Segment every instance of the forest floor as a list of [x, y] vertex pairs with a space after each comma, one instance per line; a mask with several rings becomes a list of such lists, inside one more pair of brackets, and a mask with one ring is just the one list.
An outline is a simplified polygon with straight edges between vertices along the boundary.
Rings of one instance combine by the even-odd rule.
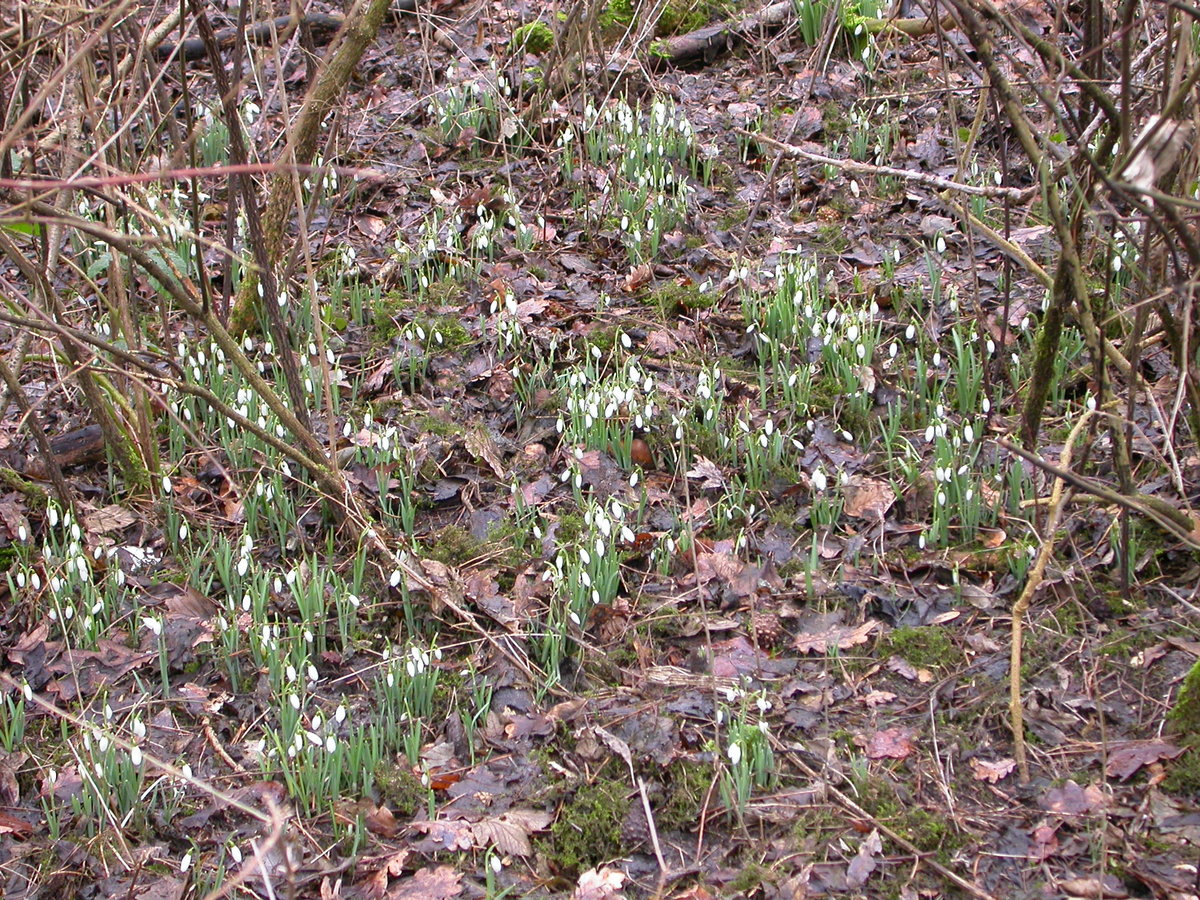
[[[1045, 287], [986, 240], [961, 231], [957, 205], [920, 180], [777, 156], [776, 140], [826, 156], [979, 184], [1032, 185], [1008, 127], [979, 101], [981, 81], [957, 33], [868, 40], [835, 30], [815, 52], [795, 25], [685, 67], [647, 67], [609, 46], [604, 64], [562, 69], [570, 88], [555, 102], [533, 87], [551, 52], [517, 53], [511, 36], [541, 5], [511, 1], [444, 8], [434, 30], [407, 16], [387, 23], [329, 124], [324, 160], [340, 173], [306, 186], [307, 223], [294, 226], [293, 325], [313, 396], [312, 427], [419, 580], [381, 565], [293, 463], [183, 392], [162, 425], [162, 496], [131, 498], [103, 460], [68, 467], [78, 521], [13, 491], [0, 501], [12, 544], [0, 658], [17, 685], [0, 712], [0, 879], [5, 897], [554, 897], [1196, 897], [1200, 890], [1200, 751], [1168, 713], [1200, 651], [1197, 554], [1148, 525], [1080, 493], [1061, 503], [1051, 560], [1027, 616], [1021, 674], [1029, 779], [1016, 764], [1009, 714], [1011, 611], [1045, 538], [1053, 480], [996, 443], [1015, 434]], [[255, 153], [264, 158], [307, 83], [303, 52], [291, 42], [276, 55], [260, 49], [240, 99]], [[1181, 434], [1160, 428], [1153, 397], [1134, 398], [1142, 490], [1195, 489], [1200, 457]], [[191, 378], [259, 416], [232, 367], [180, 316], [142, 323]], [[1093, 386], [1084, 342], [1069, 327], [1036, 453], [1055, 464]], [[20, 373], [56, 435], [91, 422], [66, 368], [41, 355]], [[969, 206], [1035, 259], [1052, 264], [1054, 246], [1036, 205], [980, 195]], [[1103, 432], [1090, 427], [1074, 452], [1091, 477], [1112, 480]], [[201, 225], [221, 242], [227, 191], [209, 180]], [[1177, 373], [1161, 359], [1152, 364], [1158, 400], [1173, 396]], [[9, 452], [27, 445], [16, 413], [0, 429]], [[271, 373], [279, 351], [258, 338], [247, 352]], [[225, 144], [216, 125], [197, 146], [219, 162]], [[130, 286], [152, 312], [156, 286], [144, 277]], [[100, 314], [78, 288], [80, 321]], [[203, 97], [208, 66], [188, 68]]]

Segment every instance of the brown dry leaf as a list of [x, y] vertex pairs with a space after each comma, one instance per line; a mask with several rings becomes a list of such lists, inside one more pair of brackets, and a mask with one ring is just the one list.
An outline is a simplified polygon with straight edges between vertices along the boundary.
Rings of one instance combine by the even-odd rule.
[[856, 743], [861, 741], [865, 748], [865, 755], [870, 759], [903, 759], [911, 755], [915, 748], [913, 740], [913, 732], [909, 729], [897, 726], [892, 728], [877, 731], [864, 740], [856, 738]]
[[411, 827], [427, 835], [427, 844], [431, 845], [430, 849], [450, 851], [473, 849], [476, 845], [474, 834], [470, 823], [461, 819], [433, 820], [411, 822]]
[[887, 481], [856, 475], [850, 478], [843, 487], [844, 505], [843, 510], [846, 515], [874, 520], [881, 520], [894, 503], [896, 498], [895, 492]]
[[1006, 777], [1014, 770], [1016, 765], [1015, 760], [1008, 758], [991, 761], [973, 758], [968, 762], [977, 780], [984, 781], [994, 784]]
[[636, 266], [629, 274], [624, 281], [623, 288], [627, 293], [633, 293], [640, 289], [651, 282], [653, 278], [653, 269], [649, 263]]
[[880, 625], [879, 621], [871, 619], [858, 626], [834, 625], [826, 631], [817, 633], [807, 632], [796, 635], [793, 645], [798, 652], [803, 653], [815, 652], [827, 653], [831, 647], [841, 650], [846, 650], [866, 642], [869, 637]]
[[981, 527], [978, 531], [978, 538], [981, 546], [987, 549], [996, 549], [1003, 545], [1007, 539], [1007, 534], [1005, 530], [1000, 528], [993, 528]]
[[1048, 790], [1037, 802], [1042, 809], [1064, 816], [1084, 815], [1102, 810], [1109, 805], [1109, 800], [1097, 785], [1090, 785], [1085, 788], [1072, 781], [1068, 781], [1061, 787]]
[[500, 457], [500, 451], [494, 440], [482, 425], [470, 429], [465, 437], [465, 447], [475, 458], [486, 462], [496, 476], [501, 479], [505, 479], [505, 470]]
[[1183, 753], [1183, 749], [1164, 741], [1126, 742], [1111, 750], [1109, 754], [1105, 771], [1109, 777], [1115, 777], [1124, 782], [1143, 767], [1164, 760], [1174, 759]]
[[1057, 838], [1057, 825], [1043, 824], [1034, 829], [1031, 836], [1034, 844], [1030, 851], [1030, 858], [1043, 862], [1058, 853], [1059, 847], [1059, 842]]
[[870, 708], [874, 708], [894, 701], [898, 697], [895, 693], [888, 691], [874, 690], [860, 698], [860, 702]]
[[591, 869], [581, 874], [571, 900], [618, 900], [622, 895], [617, 893], [626, 881], [626, 875], [613, 867], [605, 867], [598, 869]]
[[531, 832], [543, 830], [550, 825], [552, 814], [542, 811], [527, 809], [512, 809], [498, 817], [475, 823], [472, 827], [477, 846], [481, 847], [491, 845], [505, 855], [527, 856], [533, 853], [529, 837]]
[[398, 824], [392, 812], [385, 806], [380, 806], [366, 813], [362, 819], [369, 832], [385, 838], [394, 837], [398, 829]]
[[0, 810], [0, 835], [11, 834], [22, 837], [35, 831], [33, 825], [6, 812]]
[[692, 469], [685, 474], [689, 478], [701, 480], [700, 489], [718, 489], [725, 486], [725, 480], [720, 467], [705, 457], [697, 456], [696, 461]]
[[871, 832], [862, 842], [856, 855], [847, 866], [846, 878], [848, 886], [856, 890], [862, 887], [876, 867], [876, 857], [882, 852], [882, 841], [877, 829]]
[[0, 501], [0, 520], [6, 527], [10, 540], [22, 542], [29, 539], [33, 534], [25, 514], [25, 504], [22, 498], [10, 496]]
[[[98, 642], [99, 650], [67, 650], [63, 655], [46, 666], [47, 671], [60, 676], [51, 689], [58, 693], [60, 701], [65, 702], [93, 696], [100, 689], [114, 683], [134, 669], [146, 664], [157, 657], [157, 653], [132, 649], [123, 643], [102, 639]], [[52, 644], [47, 643], [48, 652]]]
[[428, 868], [419, 871], [409, 878], [402, 879], [388, 889], [386, 896], [389, 900], [446, 900], [461, 893], [461, 875], [450, 866], [444, 865], [433, 869]]
[[664, 357], [678, 349], [679, 343], [671, 331], [664, 329], [655, 329], [648, 334], [644, 345], [647, 353], [653, 356]]
[[1130, 895], [1124, 885], [1119, 879], [1111, 875], [1105, 875], [1102, 880], [1091, 877], [1066, 879], [1058, 882], [1059, 888], [1067, 895], [1088, 900], [1122, 900]]

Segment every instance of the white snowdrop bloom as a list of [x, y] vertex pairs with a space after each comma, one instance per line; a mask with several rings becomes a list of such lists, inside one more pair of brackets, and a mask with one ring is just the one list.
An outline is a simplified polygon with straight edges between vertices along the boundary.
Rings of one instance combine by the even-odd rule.
[[813, 472], [811, 477], [814, 489], [818, 492], [824, 492], [828, 484], [826, 475], [819, 466]]
[[288, 696], [289, 703], [295, 711], [299, 711], [301, 707], [301, 701], [299, 695], [293, 693]]
[[964, 426], [963, 433], [963, 438], [966, 443], [973, 443], [975, 436], [973, 426], [969, 423]]
[[905, 338], [910, 341], [914, 339], [916, 333], [916, 329], [914, 324], [909, 324], [906, 329], [905, 334]]
[[181, 873], [185, 873], [191, 868], [193, 854], [191, 850], [188, 850], [180, 860], [179, 869]]
[[733, 742], [729, 746], [727, 751], [729, 759], [732, 765], [737, 766], [740, 762], [742, 758], [742, 749], [737, 742]]
[[398, 569], [392, 572], [389, 581], [389, 585], [394, 588], [400, 585], [402, 578], [402, 572]]
[[136, 767], [141, 767], [143, 760], [143, 754], [140, 748], [135, 745], [130, 751], [130, 762]]

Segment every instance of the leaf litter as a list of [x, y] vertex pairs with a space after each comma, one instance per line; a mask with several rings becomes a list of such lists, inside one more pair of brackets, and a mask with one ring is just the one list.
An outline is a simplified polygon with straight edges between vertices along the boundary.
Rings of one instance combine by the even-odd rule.
[[[587, 449], [558, 443], [558, 397], [522, 394], [523, 367], [563, 339], [589, 340], [616, 326], [639, 342], [664, 396], [696, 397], [701, 359], [747, 359], [745, 324], [732, 294], [658, 318], [648, 299], [667, 285], [738, 284], [729, 278], [744, 238], [732, 225], [758, 197], [810, 197], [800, 221], [766, 203], [747, 240], [766, 257], [798, 244], [828, 259], [835, 282], [882, 281], [894, 235], [951, 236], [945, 279], [960, 286], [977, 267], [952, 220], [915, 192], [887, 204], [870, 203], [830, 174], [796, 167], [767, 187], [763, 148], [717, 140], [734, 124], [782, 128], [794, 141], [819, 140], [846, 126], [825, 104], [861, 99], [856, 67], [836, 58], [822, 73], [804, 67], [783, 38], [764, 46], [775, 64], [750, 53], [714, 61], [705, 71], [656, 73], [654, 90], [672, 95], [726, 160], [728, 184], [707, 191], [692, 227], [704, 246], [678, 231], [670, 264], [627, 264], [617, 222], [604, 223], [606, 245], [582, 237], [564, 197], [550, 194], [533, 162], [509, 159], [501, 173], [471, 157], [468, 135], [445, 147], [416, 136], [428, 123], [413, 84], [380, 49], [367, 58], [360, 90], [347, 101], [374, 158], [394, 157], [421, 174], [429, 199], [414, 185], [383, 185], [363, 213], [342, 212], [343, 239], [369, 260], [442, 201], [466, 213], [465, 235], [476, 235], [502, 180], [545, 211], [527, 249], [491, 262], [480, 279], [531, 336], [530, 352], [511, 365], [497, 354], [499, 332], [478, 284], [432, 312], [462, 319], [467, 341], [438, 362], [417, 390], [405, 388], [387, 352], [350, 333], [368, 388], [405, 421], [415, 472], [412, 484], [380, 465], [346, 469], [363, 496], [422, 497], [414, 535], [431, 553], [450, 526], [473, 537], [466, 551], [418, 561], [449, 607], [430, 595], [425, 615], [444, 626], [447, 655], [437, 663], [462, 711], [472, 690], [487, 692], [474, 718], [448, 709], [443, 721], [426, 722], [416, 761], [394, 759], [402, 786], [374, 784], [353, 808], [304, 818], [249, 723], [267, 714], [263, 679], [234, 691], [213, 660], [217, 605], [197, 581], [166, 582], [171, 543], [136, 511], [108, 502], [84, 516], [91, 547], [126, 547], [109, 564], [127, 569], [139, 600], [121, 609], [120, 624], [88, 651], [64, 644], [27, 597], [6, 614], [5, 669], [44, 698], [98, 724], [124, 714], [164, 665], [173, 685], [172, 709], [152, 717], [151, 738], [205, 779], [241, 778], [231, 795], [257, 808], [283, 810], [320, 849], [294, 861], [260, 833], [261, 865], [238, 867], [226, 853], [254, 831], [237, 807], [189, 794], [186, 814], [145, 827], [164, 853], [219, 855], [264, 897], [277, 876], [305, 897], [443, 898], [500, 894], [598, 899], [623, 896], [707, 897], [869, 895], [902, 880], [901, 896], [936, 896], [946, 883], [934, 864], [963, 874], [977, 896], [1034, 896], [1033, 873], [1047, 871], [1070, 896], [1121, 896], [1127, 885], [1163, 896], [1186, 896], [1186, 860], [1195, 858], [1194, 800], [1169, 794], [1161, 781], [1185, 749], [1161, 738], [1144, 698], [1178, 682], [1198, 655], [1165, 606], [1094, 607], [1075, 585], [1097, 592], [1109, 558], [1088, 555], [1086, 516], [1069, 524], [1078, 556], [1054, 576], [1039, 604], [1038, 658], [1029, 677], [1029, 729], [1043, 741], [1032, 786], [1016, 790], [1004, 721], [1007, 636], [1001, 611], [1018, 588], [1008, 566], [992, 555], [1008, 545], [1005, 528], [986, 529], [958, 558], [916, 546], [917, 523], [937, 496], [934, 478], [901, 489], [858, 438], [824, 420], [812, 422], [797, 470], [771, 476], [739, 534], [722, 533], [723, 500], [745, 475], [695, 447], [673, 472], [668, 442], [646, 430], [631, 462], [614, 446]], [[569, 505], [575, 490], [598, 502], [645, 502], [647, 528], [624, 538], [619, 594], [569, 626], [578, 654], [551, 687], [529, 677], [530, 631], [560, 595], [543, 579], [559, 535], [581, 528]], [[15, 860], [31, 847], [58, 848], [63, 884], [102, 880], [101, 861], [50, 841], [45, 803], [69, 807], [90, 777], [82, 759], [58, 758], [49, 780], [46, 744], [33, 741], [30, 752], [0, 756], [0, 850]], [[380, 662], [382, 644], [326, 649], [311, 688], [354, 722], [376, 714], [367, 682]], [[244, 502], [214, 467], [172, 480], [172, 496], [188, 521], [244, 522]], [[446, 22], [447, 37], [485, 61], [522, 5], [503, 3]], [[729, 729], [749, 725], [772, 771], [739, 803], [734, 777], [745, 753]], [[942, 125], [908, 132], [902, 163], [949, 173]], [[991, 338], [1011, 345], [1036, 292], [1020, 284], [1014, 302], [982, 313]], [[1089, 878], [1095, 834], [1106, 826], [1129, 865], [1126, 882]], [[44, 514], [15, 492], [0, 500], [0, 519], [12, 542], [35, 532]], [[520, 506], [537, 513], [541, 534], [520, 550], [488, 536]], [[724, 382], [747, 430], [781, 413], [756, 407], [753, 382], [729, 371]], [[298, 555], [317, 528], [311, 510], [267, 552], [278, 562]], [[844, 473], [837, 527], [819, 523], [824, 473]], [[367, 842], [345, 855], [330, 823], [362, 815]], [[395, 586], [377, 584], [378, 629], [400, 629]], [[197, 886], [159, 872], [134, 896], [182, 896]], [[910, 286], [929, 279], [926, 261], [912, 258], [888, 276]], [[10, 896], [25, 896], [39, 875], [24, 861], [12, 866]], [[100, 497], [94, 460], [70, 472], [81, 493]], [[423, 53], [417, 34], [396, 28], [389, 53]], [[1154, 811], [1154, 845], [1127, 823], [1142, 808]], [[861, 371], [867, 395], [882, 397], [888, 372]], [[530, 432], [516, 429], [517, 405], [545, 412]], [[654, 820], [653, 842], [635, 834], [643, 799]], [[349, 433], [354, 446], [378, 448], [380, 433], [367, 427]], [[160, 611], [160, 633], [138, 632], [136, 614]], [[290, 613], [294, 604], [284, 584], [270, 590], [270, 604]], [[1008, 235], [1027, 247], [1044, 239], [1041, 225]], [[1010, 4], [1032, 23], [1046, 25], [1044, 9]], [[888, 58], [898, 85], [914, 75], [900, 58]], [[454, 61], [441, 46], [425, 45], [440, 68]], [[828, 787], [854, 795], [857, 809], [831, 800]], [[1135, 653], [1123, 651], [1139, 631], [1153, 638]], [[152, 573], [138, 578], [132, 556], [147, 560]], [[854, 236], [839, 249], [830, 230]], [[634, 461], [644, 482], [629, 486]], [[589, 806], [588, 789], [608, 791]], [[695, 540], [682, 547], [682, 522]]]

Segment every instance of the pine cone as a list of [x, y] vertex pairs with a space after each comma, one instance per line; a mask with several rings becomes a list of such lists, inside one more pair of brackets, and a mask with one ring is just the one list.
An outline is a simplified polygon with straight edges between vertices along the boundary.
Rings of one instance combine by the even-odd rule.
[[758, 610], [751, 613], [751, 634], [760, 648], [767, 649], [778, 645], [784, 636], [783, 626], [778, 616], [772, 612]]

